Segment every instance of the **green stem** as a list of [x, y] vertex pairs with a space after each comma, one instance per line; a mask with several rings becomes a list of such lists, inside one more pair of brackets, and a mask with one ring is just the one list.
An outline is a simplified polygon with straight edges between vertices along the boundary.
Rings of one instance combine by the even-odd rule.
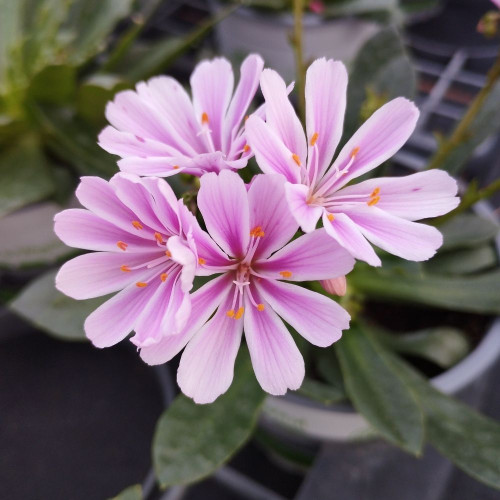
[[451, 153], [468, 137], [470, 128], [476, 116], [482, 108], [485, 100], [492, 90], [495, 84], [500, 77], [500, 52], [495, 62], [491, 68], [487, 76], [486, 82], [484, 86], [474, 99], [466, 113], [458, 124], [450, 137], [442, 143], [435, 154], [432, 158], [427, 168], [431, 169], [440, 167]]
[[293, 0], [294, 25], [293, 42], [297, 80], [298, 104], [299, 115], [302, 121], [305, 122], [305, 69], [303, 51], [303, 19], [304, 0]]

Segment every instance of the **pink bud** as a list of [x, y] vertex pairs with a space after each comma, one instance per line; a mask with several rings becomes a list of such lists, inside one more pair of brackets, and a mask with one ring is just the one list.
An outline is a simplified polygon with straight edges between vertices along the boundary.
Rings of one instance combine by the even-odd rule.
[[320, 283], [324, 290], [333, 295], [344, 296], [346, 293], [346, 276], [339, 276], [341, 277], [325, 280], [321, 280]]

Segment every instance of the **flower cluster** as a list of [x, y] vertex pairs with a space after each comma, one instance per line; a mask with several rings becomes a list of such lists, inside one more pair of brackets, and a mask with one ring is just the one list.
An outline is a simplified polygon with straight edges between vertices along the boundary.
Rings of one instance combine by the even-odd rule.
[[[244, 333], [257, 380], [265, 391], [278, 396], [301, 386], [305, 371], [303, 358], [282, 319], [313, 345], [326, 347], [338, 340], [349, 325], [350, 316], [337, 302], [298, 283], [319, 280], [327, 291], [341, 293], [357, 258], [376, 266], [382, 263], [369, 242], [400, 257], [417, 261], [430, 258], [442, 243], [440, 232], [415, 220], [441, 215], [453, 209], [458, 203], [456, 182], [443, 171], [430, 171], [397, 178], [372, 178], [355, 185], [349, 183], [389, 159], [408, 139], [418, 119], [418, 109], [402, 97], [389, 102], [373, 114], [331, 161], [341, 138], [346, 101], [347, 73], [342, 63], [320, 58], [308, 68], [306, 86], [306, 132], [289, 101], [287, 85], [275, 71], [265, 69], [261, 58], [252, 54], [242, 64], [239, 83], [233, 96], [233, 72], [225, 58], [200, 63], [191, 77], [192, 100], [176, 80], [161, 76], [137, 85], [136, 91], [120, 92], [105, 112], [110, 124], [98, 138], [103, 149], [120, 156], [118, 173], [109, 182], [93, 177], [82, 178], [76, 194], [84, 209], [65, 210], [55, 218], [55, 232], [67, 245], [93, 251], [72, 259], [61, 268], [55, 281], [58, 289], [77, 300], [117, 293], [86, 318], [85, 334], [98, 347], [112, 346], [134, 332], [131, 341], [139, 348], [142, 359], [151, 365], [167, 362], [183, 350], [177, 380], [182, 391], [199, 403], [210, 403], [227, 390], [232, 381], [236, 356]], [[197, 201], [200, 217], [195, 217], [161, 177], [172, 176], [180, 171], [201, 177]], [[262, 172], [246, 186], [238, 172], [253, 154]], [[247, 110], [260, 83], [266, 103], [248, 117]], [[213, 277], [196, 291], [192, 291], [195, 276]]]

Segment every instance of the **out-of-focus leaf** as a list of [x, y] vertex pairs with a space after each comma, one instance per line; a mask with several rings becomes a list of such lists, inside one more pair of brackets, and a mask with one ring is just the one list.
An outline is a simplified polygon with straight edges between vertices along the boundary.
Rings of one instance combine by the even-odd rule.
[[330, 16], [342, 16], [363, 15], [377, 13], [383, 13], [389, 15], [394, 14], [397, 10], [398, 4], [398, 0], [349, 0], [351, 1], [329, 2], [325, 2], [325, 7], [324, 14]]
[[425, 413], [426, 421], [426, 437], [433, 446], [457, 466], [476, 479], [487, 484], [492, 487], [500, 489], [500, 423], [479, 414], [466, 405], [437, 391], [429, 383], [407, 364], [401, 360], [394, 357], [391, 362], [397, 367], [400, 374], [416, 393]]
[[153, 442], [153, 459], [156, 475], [162, 488], [176, 484], [187, 484], [201, 479], [211, 474], [227, 461], [249, 438], [257, 420], [265, 395], [256, 381], [248, 354], [242, 350], [238, 356], [233, 383], [229, 390], [212, 404], [198, 405], [183, 395], [179, 395], [159, 419]]
[[428, 305], [441, 308], [466, 312], [490, 314], [500, 314], [500, 270], [491, 271], [483, 274], [465, 277], [405, 273], [382, 269], [377, 269], [358, 263], [355, 269], [349, 276], [349, 285], [366, 295], [375, 299]]
[[467, 355], [470, 346], [466, 336], [462, 331], [455, 328], [445, 327], [430, 328], [408, 333], [392, 333], [378, 328], [372, 329], [378, 340], [392, 350], [403, 354], [407, 354], [424, 358], [433, 362], [443, 368], [448, 368], [454, 365]]
[[487, 244], [473, 248], [462, 248], [447, 252], [439, 253], [429, 261], [425, 263], [425, 268], [429, 273], [448, 274], [460, 274], [462, 275], [475, 273], [489, 269], [498, 264], [498, 259], [497, 254], [494, 248], [491, 244]]
[[474, 247], [492, 240], [498, 233], [500, 229], [499, 225], [492, 221], [474, 214], [461, 214], [440, 226], [439, 229], [442, 232], [444, 241], [440, 251], [448, 250], [458, 248], [467, 248]]
[[326, 382], [338, 392], [342, 394], [344, 400], [346, 396], [343, 378], [338, 359], [333, 348], [329, 349], [325, 349], [318, 357], [315, 364], [319, 374]]
[[345, 399], [345, 393], [335, 387], [306, 377], [297, 393], [308, 398], [326, 405], [331, 405]]
[[116, 496], [109, 500], [143, 500], [142, 486], [138, 484], [139, 485], [134, 485], [127, 488], [120, 493]]
[[353, 64], [350, 74], [348, 90], [348, 106], [344, 128], [343, 142], [348, 140], [360, 124], [361, 118], [361, 110], [369, 95], [378, 95], [386, 102], [398, 96], [412, 97], [415, 90], [415, 73], [398, 32], [392, 28], [387, 28], [382, 31], [366, 42], [360, 51]]
[[73, 251], [61, 242], [53, 231], [53, 219], [55, 214], [61, 210], [60, 206], [50, 201], [29, 206], [20, 211], [8, 215], [0, 219], [0, 266], [17, 267], [53, 263], [64, 256]]
[[12, 310], [46, 332], [63, 340], [78, 341], [85, 340], [83, 326], [85, 318], [106, 299], [101, 298], [82, 301], [77, 301], [62, 294], [55, 287], [56, 271], [50, 271], [28, 285], [14, 301], [8, 305]]
[[19, 38], [21, 33], [22, 17], [22, 13], [23, 1], [0, 0], [0, 81], [0, 93], [5, 90], [5, 74], [8, 64], [11, 48]]
[[54, 185], [43, 154], [36, 140], [30, 137], [6, 150], [0, 157], [0, 216], [3, 216], [30, 203], [38, 201], [47, 197], [54, 191]]
[[364, 329], [358, 325], [352, 327], [335, 346], [339, 358], [347, 393], [354, 406], [379, 433], [387, 439], [398, 446], [415, 455], [420, 454], [424, 437], [423, 420], [423, 415], [416, 397], [409, 385], [403, 382], [396, 369], [385, 359], [378, 345]]
[[76, 71], [74, 67], [63, 65], [52, 65], [46, 67], [32, 78], [28, 92], [28, 96], [36, 101], [54, 104], [63, 104], [68, 102], [74, 95], [76, 88]]
[[114, 75], [102, 74], [96, 74], [83, 83], [78, 90], [77, 99], [77, 113], [91, 124], [102, 126], [106, 123], [105, 115], [104, 115], [106, 103], [111, 100], [118, 91], [131, 87], [128, 83], [123, 81], [120, 77]]

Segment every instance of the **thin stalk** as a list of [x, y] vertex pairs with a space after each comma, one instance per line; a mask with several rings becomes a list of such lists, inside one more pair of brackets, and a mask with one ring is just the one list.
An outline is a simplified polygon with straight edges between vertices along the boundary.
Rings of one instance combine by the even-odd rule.
[[305, 69], [303, 51], [303, 20], [304, 0], [293, 0], [294, 25], [293, 40], [293, 45], [295, 57], [297, 91], [298, 93], [298, 105], [299, 115], [303, 123], [305, 120]]
[[431, 169], [440, 167], [451, 153], [468, 137], [470, 128], [476, 116], [482, 108], [485, 101], [500, 77], [500, 52], [495, 62], [488, 73], [486, 82], [484, 86], [474, 99], [466, 113], [458, 124], [450, 137], [442, 143], [435, 154], [432, 158], [427, 168]]

